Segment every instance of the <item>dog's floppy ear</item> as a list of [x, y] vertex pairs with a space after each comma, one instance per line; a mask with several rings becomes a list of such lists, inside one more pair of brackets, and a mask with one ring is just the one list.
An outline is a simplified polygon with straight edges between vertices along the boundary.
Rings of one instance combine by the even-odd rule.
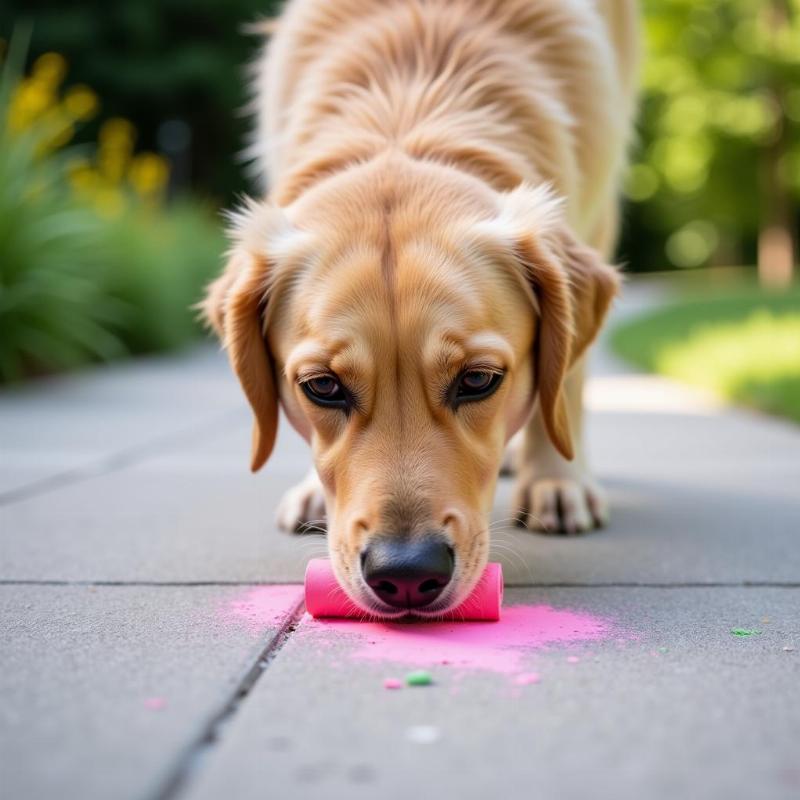
[[278, 421], [278, 395], [273, 363], [265, 337], [264, 317], [274, 280], [275, 265], [268, 254], [271, 236], [290, 225], [278, 208], [251, 203], [246, 210], [234, 215], [230, 233], [233, 243], [226, 266], [221, 276], [209, 285], [205, 299], [199, 305], [201, 314], [222, 340], [233, 369], [252, 408], [255, 418], [252, 443], [251, 469], [256, 472], [267, 460], [274, 446]]
[[614, 268], [605, 264], [596, 251], [578, 241], [562, 218], [561, 203], [547, 187], [530, 188], [524, 185], [504, 195], [499, 216], [490, 225], [511, 248], [514, 265], [532, 295], [531, 299], [539, 314], [534, 349], [534, 365], [537, 393], [543, 420], [552, 442], [565, 458], [573, 459], [573, 446], [563, 393], [563, 382], [570, 367], [595, 338], [619, 286], [619, 276]]

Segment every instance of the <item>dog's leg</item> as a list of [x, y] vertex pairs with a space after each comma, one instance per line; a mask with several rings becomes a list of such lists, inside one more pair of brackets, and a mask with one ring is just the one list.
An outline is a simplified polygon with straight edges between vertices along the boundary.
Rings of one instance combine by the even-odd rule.
[[279, 527], [290, 532], [310, 532], [324, 530], [326, 513], [324, 493], [316, 471], [313, 467], [303, 479], [284, 494], [278, 506], [276, 514], [276, 521]]
[[508, 442], [505, 448], [499, 471], [500, 476], [512, 476], [517, 474], [519, 464], [522, 454], [524, 439], [524, 431], [519, 429]]
[[530, 529], [548, 532], [580, 533], [607, 524], [608, 508], [604, 493], [592, 479], [586, 463], [582, 437], [583, 409], [583, 388], [586, 357], [582, 357], [574, 366], [567, 377], [564, 388], [575, 455], [574, 461], [568, 461], [561, 456], [550, 441], [538, 408], [525, 428], [522, 446], [517, 462], [518, 475], [514, 501], [516, 514], [522, 523]]

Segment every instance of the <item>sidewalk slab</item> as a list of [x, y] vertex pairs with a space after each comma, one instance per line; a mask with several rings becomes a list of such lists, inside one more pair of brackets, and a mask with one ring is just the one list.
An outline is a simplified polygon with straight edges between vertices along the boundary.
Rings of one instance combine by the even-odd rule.
[[162, 785], [181, 754], [224, 707], [302, 596], [299, 586], [256, 605], [261, 612], [254, 623], [248, 599], [253, 590], [242, 587], [72, 587], [0, 585], [0, 615], [3, 631], [3, 664], [0, 675], [0, 756], [3, 796], [23, 800], [51, 797], [120, 799], [149, 797]]
[[[733, 409], [710, 414], [686, 413], [639, 413], [610, 410], [612, 398], [605, 400], [605, 410], [589, 412], [589, 456], [596, 477], [609, 493], [612, 520], [608, 528], [582, 537], [538, 536], [512, 528], [496, 526], [497, 555], [502, 557], [507, 580], [512, 583], [704, 582], [800, 582], [800, 490], [800, 427]], [[501, 480], [495, 500], [495, 518], [508, 517], [513, 483]]]
[[3, 457], [0, 472], [0, 500], [7, 494], [64, 472], [88, 467], [124, 452], [188, 432], [206, 422], [209, 428], [214, 420], [224, 421], [231, 412], [246, 408], [224, 354], [215, 345], [207, 344], [184, 352], [165, 356], [143, 358], [66, 375], [32, 381], [24, 386], [7, 388], [0, 392], [0, 451]]
[[[589, 413], [589, 447], [598, 478], [609, 491], [613, 519], [608, 529], [580, 537], [545, 536], [515, 528], [510, 519], [513, 481], [500, 480], [493, 517], [494, 559], [502, 561], [508, 583], [800, 582], [800, 499], [800, 428], [734, 410], [715, 414], [615, 412], [613, 391], [605, 401], [605, 410]], [[260, 474], [251, 475], [247, 466], [251, 419], [245, 410], [225, 429], [212, 428], [164, 453], [0, 508], [7, 553], [2, 577], [22, 580], [301, 581], [308, 557], [326, 554], [322, 536], [292, 536], [276, 529], [273, 515], [283, 492], [303, 477], [310, 463], [306, 444], [283, 422], [274, 456]]]
[[[800, 589], [733, 589], [594, 588], [588, 589], [511, 589], [507, 603], [544, 605], [601, 618], [611, 627], [599, 639], [507, 653], [517, 663], [512, 673], [463, 669], [457, 662], [433, 665], [434, 686], [388, 690], [383, 687], [384, 678], [404, 675], [415, 664], [376, 660], [369, 648], [388, 647], [373, 631], [353, 639], [352, 627], [344, 633], [305, 619], [251, 693], [218, 746], [199, 764], [185, 797], [189, 800], [278, 797], [406, 800], [410, 797], [483, 798], [598, 798], [668, 800], [683, 797], [734, 800], [788, 800], [800, 794], [797, 742], [800, 731], [800, 706], [792, 700], [800, 683]], [[729, 633], [733, 627], [758, 628], [762, 633], [742, 638]], [[540, 675], [539, 683], [517, 684], [519, 670]], [[415, 646], [391, 647], [391, 655], [416, 652]], [[394, 640], [410, 635], [394, 626]]]
[[231, 431], [208, 430], [203, 438], [185, 443], [168, 455], [160, 455], [0, 507], [0, 522], [7, 552], [0, 577], [19, 580], [102, 581], [232, 582], [301, 581], [308, 557], [327, 553], [322, 536], [294, 536], [277, 530], [274, 524], [275, 509], [284, 491], [301, 479], [308, 467], [305, 445], [286, 425], [282, 428], [278, 454], [258, 477], [251, 475], [248, 466], [251, 417], [243, 413]]

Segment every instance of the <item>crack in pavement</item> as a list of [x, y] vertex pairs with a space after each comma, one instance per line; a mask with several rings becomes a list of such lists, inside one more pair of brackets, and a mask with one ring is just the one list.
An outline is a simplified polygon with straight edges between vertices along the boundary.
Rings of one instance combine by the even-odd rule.
[[200, 770], [203, 762], [215, 745], [220, 741], [225, 727], [230, 724], [241, 706], [267, 668], [291, 637], [298, 624], [304, 608], [304, 601], [302, 597], [293, 607], [277, 632], [272, 636], [221, 707], [211, 715], [199, 733], [177, 758], [175, 763], [158, 789], [150, 796], [148, 800], [173, 800], [184, 792]]

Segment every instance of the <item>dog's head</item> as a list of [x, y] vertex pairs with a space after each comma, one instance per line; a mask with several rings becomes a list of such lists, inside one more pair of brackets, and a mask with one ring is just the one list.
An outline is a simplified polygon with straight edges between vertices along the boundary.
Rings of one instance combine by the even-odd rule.
[[461, 603], [472, 590], [486, 562], [489, 544], [487, 521], [504, 446], [539, 402], [550, 438], [564, 457], [572, 457], [572, 443], [561, 388], [567, 369], [595, 335], [617, 286], [616, 273], [570, 234], [561, 217], [558, 201], [547, 190], [521, 187], [503, 195], [452, 169], [387, 159], [329, 178], [285, 209], [254, 203], [234, 218], [233, 247], [225, 272], [209, 289], [204, 313], [222, 338], [255, 416], [251, 467], [257, 471], [269, 457], [275, 438], [279, 407], [312, 446], [315, 464], [326, 493], [329, 545], [333, 566], [341, 585], [361, 608], [382, 616], [439, 614]]

